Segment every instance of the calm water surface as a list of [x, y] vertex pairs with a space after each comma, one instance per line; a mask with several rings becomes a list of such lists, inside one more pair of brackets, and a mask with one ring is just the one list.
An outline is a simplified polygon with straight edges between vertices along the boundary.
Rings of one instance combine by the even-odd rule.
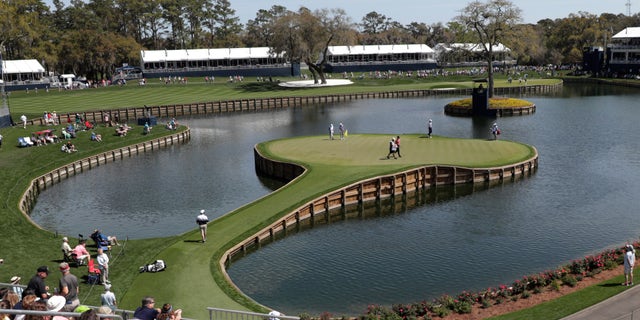
[[[232, 279], [248, 295], [259, 302], [289, 314], [330, 312], [335, 315], [362, 313], [368, 304], [406, 303], [509, 283], [523, 276], [555, 267], [572, 260], [639, 237], [640, 144], [637, 122], [640, 116], [638, 91], [620, 88], [566, 85], [562, 93], [538, 97], [525, 97], [538, 105], [536, 115], [498, 119], [504, 138], [534, 145], [540, 154], [540, 167], [532, 177], [480, 191], [466, 191], [406, 210], [397, 210], [363, 218], [352, 218], [313, 228], [268, 245], [233, 264], [229, 270]], [[257, 177], [253, 168], [253, 144], [266, 140], [301, 135], [324, 134], [329, 123], [344, 122], [350, 132], [395, 134], [424, 132], [426, 119], [433, 118], [435, 134], [456, 137], [488, 138], [489, 120], [446, 117], [442, 111], [443, 105], [457, 97], [416, 99], [362, 100], [334, 105], [182, 120], [192, 128], [192, 142], [93, 170], [57, 185], [42, 194], [33, 214], [36, 222], [49, 229], [66, 234], [88, 233], [97, 226], [122, 238], [149, 238], [181, 233], [195, 227], [193, 221], [199, 209], [206, 208], [212, 219], [270, 192], [272, 183]], [[381, 144], [381, 153], [386, 153], [385, 139]], [[410, 150], [403, 150], [403, 155], [410, 156]]]

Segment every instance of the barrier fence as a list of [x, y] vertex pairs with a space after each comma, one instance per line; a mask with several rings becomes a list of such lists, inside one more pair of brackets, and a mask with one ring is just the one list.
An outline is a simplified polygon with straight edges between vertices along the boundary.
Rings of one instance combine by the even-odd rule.
[[[473, 88], [444, 88], [440, 89], [409, 90], [376, 92], [353, 93], [292, 97], [282, 97], [228, 100], [154, 106], [136, 107], [110, 110], [84, 111], [81, 116], [85, 120], [97, 123], [104, 123], [107, 116], [110, 121], [118, 118], [118, 121], [133, 122], [140, 118], [147, 118], [151, 116], [162, 118], [227, 113], [234, 112], [272, 110], [293, 107], [299, 107], [313, 104], [342, 102], [354, 100], [422, 97], [446, 95], [462, 95], [471, 96]], [[515, 95], [547, 93], [556, 91], [562, 87], [562, 83], [551, 85], [523, 85], [507, 87], [498, 87], [494, 89], [496, 94], [508, 94]], [[69, 122], [75, 123], [76, 113], [58, 114], [60, 123]], [[28, 125], [46, 125], [48, 121], [43, 118], [37, 118], [26, 121]]]

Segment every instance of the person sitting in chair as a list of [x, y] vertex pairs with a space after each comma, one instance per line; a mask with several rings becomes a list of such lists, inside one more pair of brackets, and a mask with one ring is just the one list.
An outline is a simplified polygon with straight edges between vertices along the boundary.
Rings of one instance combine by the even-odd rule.
[[99, 242], [101, 246], [118, 245], [119, 245], [119, 243], [116, 236], [106, 236], [100, 232], [102, 231], [98, 229], [95, 229], [93, 233], [89, 236], [96, 242], [97, 245]]
[[68, 238], [67, 237], [63, 237], [62, 240], [63, 240], [61, 248], [64, 256], [64, 260], [67, 261], [71, 261], [72, 257], [72, 253], [73, 251], [68, 242]]
[[91, 259], [90, 257], [90, 253], [87, 251], [86, 246], [86, 240], [82, 239], [80, 241], [79, 239], [79, 243], [72, 251], [73, 253], [76, 257], [77, 263], [80, 265], [86, 264], [89, 259]]

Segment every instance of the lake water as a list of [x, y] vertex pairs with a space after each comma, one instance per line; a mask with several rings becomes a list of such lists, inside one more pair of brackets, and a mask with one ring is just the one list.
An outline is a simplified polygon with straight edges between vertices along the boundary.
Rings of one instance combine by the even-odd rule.
[[[510, 283], [526, 275], [554, 268], [567, 262], [640, 237], [640, 220], [636, 217], [640, 204], [640, 142], [638, 128], [640, 91], [623, 88], [577, 85], [566, 85], [562, 92], [541, 96], [523, 97], [537, 104], [535, 115], [497, 119], [503, 138], [534, 145], [539, 151], [539, 169], [531, 177], [473, 193], [462, 187], [457, 193], [426, 204], [410, 205], [408, 209], [318, 226], [268, 245], [231, 265], [228, 273], [242, 291], [258, 302], [288, 314], [329, 312], [335, 315], [361, 314], [369, 304], [411, 303], [440, 296]], [[215, 218], [270, 192], [274, 184], [257, 176], [253, 168], [253, 147], [257, 142], [291, 136], [325, 134], [328, 124], [343, 122], [351, 133], [387, 133], [392, 135], [425, 131], [427, 118], [433, 118], [435, 134], [463, 138], [488, 138], [491, 120], [448, 117], [443, 114], [443, 105], [459, 97], [438, 97], [432, 98], [364, 100], [278, 111], [183, 119], [192, 129], [191, 142], [89, 171], [50, 188], [41, 195], [31, 217], [43, 227], [65, 234], [88, 233], [98, 227], [121, 238], [149, 238], [181, 233], [194, 228], [193, 218], [201, 208], [207, 209], [210, 218]], [[386, 140], [381, 142], [381, 153], [386, 147]], [[403, 149], [403, 155], [410, 156], [410, 150]]]

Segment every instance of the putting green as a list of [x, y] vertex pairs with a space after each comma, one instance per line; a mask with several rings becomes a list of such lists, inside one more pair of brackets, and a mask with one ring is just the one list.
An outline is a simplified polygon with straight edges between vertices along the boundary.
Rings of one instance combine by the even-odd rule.
[[[303, 176], [271, 194], [244, 206], [210, 223], [207, 243], [199, 243], [199, 233], [196, 229], [183, 235], [177, 241], [158, 254], [157, 258], [165, 260], [168, 266], [165, 272], [154, 274], [143, 273], [136, 277], [122, 300], [125, 308], [135, 308], [141, 297], [152, 294], [158, 301], [166, 301], [183, 308], [185, 318], [204, 319], [209, 317], [205, 307], [265, 311], [260, 305], [240, 293], [226, 280], [224, 271], [219, 267], [219, 262], [227, 249], [252, 235], [304, 203], [342, 186], [370, 177], [429, 164], [441, 164], [480, 168], [502, 166], [530, 159], [536, 154], [533, 147], [514, 142], [435, 137], [430, 139], [418, 134], [401, 136], [401, 149], [402, 157], [398, 159], [387, 159], [388, 145], [392, 136], [373, 134], [361, 135], [348, 135], [346, 140], [329, 140], [327, 136], [300, 137], [266, 142], [257, 146], [263, 155], [278, 160], [300, 163], [308, 169]], [[224, 182], [216, 182], [218, 186], [224, 187]]]

